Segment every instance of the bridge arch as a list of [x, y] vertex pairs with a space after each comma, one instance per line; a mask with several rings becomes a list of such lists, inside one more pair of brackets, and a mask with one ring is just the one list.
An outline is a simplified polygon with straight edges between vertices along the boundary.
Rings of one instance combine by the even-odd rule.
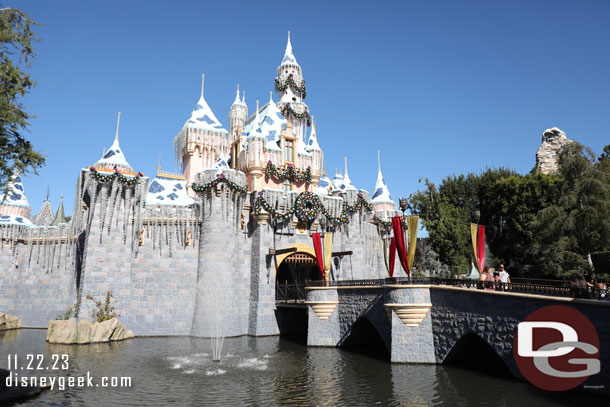
[[512, 377], [511, 369], [506, 359], [508, 355], [509, 359], [511, 352], [500, 353], [494, 346], [473, 331], [467, 331], [457, 340], [449, 350], [441, 361], [442, 364], [466, 366], [470, 369], [491, 373], [499, 376]]

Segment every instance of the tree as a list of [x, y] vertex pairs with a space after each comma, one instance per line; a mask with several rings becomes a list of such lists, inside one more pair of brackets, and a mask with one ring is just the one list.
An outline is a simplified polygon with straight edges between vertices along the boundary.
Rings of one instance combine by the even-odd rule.
[[31, 77], [23, 70], [31, 66], [31, 60], [34, 55], [32, 44], [38, 40], [31, 28], [38, 23], [33, 22], [21, 11], [9, 8], [0, 8], [0, 185], [2, 185], [2, 193], [6, 192], [9, 179], [15, 171], [25, 173], [31, 170], [35, 173], [45, 163], [45, 157], [40, 153], [35, 151], [31, 143], [22, 134], [27, 130], [28, 122], [33, 116], [27, 112], [21, 100], [35, 84]]
[[[570, 143], [559, 152], [559, 174], [562, 178], [561, 191], [557, 200], [540, 211], [535, 221], [530, 226], [533, 233], [533, 241], [529, 251], [536, 260], [536, 267], [541, 274], [564, 277], [574, 272], [585, 273], [595, 271], [591, 254], [610, 250], [610, 167], [607, 155], [610, 151], [610, 147], [606, 146], [602, 155], [596, 163], [590, 150], [577, 143]], [[597, 272], [608, 273], [610, 270], [600, 270]]]

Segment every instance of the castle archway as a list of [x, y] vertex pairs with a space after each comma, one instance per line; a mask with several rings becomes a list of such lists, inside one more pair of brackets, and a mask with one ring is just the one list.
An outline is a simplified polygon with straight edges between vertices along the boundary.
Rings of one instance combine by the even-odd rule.
[[298, 251], [285, 255], [281, 261], [278, 261], [278, 265], [276, 273], [276, 282], [279, 284], [294, 284], [303, 285], [307, 281], [318, 280], [322, 280], [323, 278], [320, 272], [315, 255], [306, 252]]

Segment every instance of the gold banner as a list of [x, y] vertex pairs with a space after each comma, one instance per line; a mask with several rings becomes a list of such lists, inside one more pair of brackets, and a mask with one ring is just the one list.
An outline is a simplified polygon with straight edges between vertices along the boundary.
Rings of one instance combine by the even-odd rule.
[[417, 237], [419, 217], [418, 215], [411, 215], [407, 217], [408, 235], [408, 267], [410, 271], [414, 261], [416, 250]]
[[477, 232], [478, 228], [476, 224], [472, 223], [471, 222], [470, 228], [471, 226], [471, 237], [473, 249], [474, 257], [475, 260], [474, 263], [478, 271], [481, 272], [477, 259]]
[[383, 249], [382, 247], [383, 252], [384, 262], [389, 277], [389, 270], [387, 254], [388, 254], [388, 248], [387, 243], [388, 245], [388, 239], [382, 239]]
[[326, 232], [324, 238], [324, 268], [326, 273], [326, 277], [327, 281], [330, 277], [330, 275], [332, 256], [332, 248], [333, 232]]

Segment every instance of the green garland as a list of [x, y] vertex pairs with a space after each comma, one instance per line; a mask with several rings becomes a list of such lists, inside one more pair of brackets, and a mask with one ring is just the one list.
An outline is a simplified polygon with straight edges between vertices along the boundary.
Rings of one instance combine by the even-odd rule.
[[307, 167], [306, 171], [302, 172], [294, 168], [293, 164], [288, 164], [286, 168], [281, 172], [278, 169], [273, 163], [272, 161], [268, 161], [267, 165], [265, 169], [265, 177], [267, 181], [272, 176], [282, 181], [286, 179], [290, 179], [296, 182], [303, 181], [308, 185], [311, 183], [311, 168]]
[[200, 193], [208, 191], [216, 187], [220, 182], [227, 184], [230, 189], [234, 192], [247, 193], [248, 189], [247, 186], [241, 186], [225, 177], [224, 174], [217, 174], [217, 178], [205, 184], [200, 185], [193, 183], [191, 185], [192, 190], [197, 193]]
[[283, 213], [277, 211], [266, 201], [261, 192], [255, 202], [253, 213], [257, 216], [263, 210], [271, 214], [272, 218], [283, 220], [289, 220], [294, 214], [299, 221], [303, 221], [309, 223], [313, 222], [322, 213], [331, 223], [340, 224], [349, 224], [349, 214], [353, 213], [360, 209], [364, 208], [368, 211], [372, 210], [371, 205], [366, 202], [360, 193], [357, 201], [353, 206], [348, 205], [344, 202], [341, 214], [337, 217], [333, 217], [326, 209], [317, 195], [311, 192], [306, 191], [299, 194], [293, 207]]
[[287, 80], [283, 83], [281, 83], [279, 78], [275, 77], [275, 86], [277, 90], [281, 92], [287, 89], [288, 86], [291, 86], [293, 89], [302, 94], [302, 99], [306, 99], [306, 93], [305, 80], [302, 81], [302, 86], [298, 86], [294, 80], [293, 74], [289, 74]]
[[115, 169], [114, 173], [107, 174], [103, 174], [97, 171], [95, 167], [89, 167], [90, 171], [98, 182], [105, 183], [111, 182], [115, 179], [124, 185], [133, 186], [139, 183], [139, 179], [144, 174], [139, 173], [132, 177], [128, 177], [122, 174]]
[[285, 116], [283, 117], [288, 117], [288, 115], [291, 115], [299, 119], [307, 119], [307, 126], [311, 126], [311, 121], [310, 116], [308, 110], [303, 113], [298, 113], [294, 111], [290, 105], [290, 103], [286, 103], [286, 105], [282, 108], [281, 113]]

